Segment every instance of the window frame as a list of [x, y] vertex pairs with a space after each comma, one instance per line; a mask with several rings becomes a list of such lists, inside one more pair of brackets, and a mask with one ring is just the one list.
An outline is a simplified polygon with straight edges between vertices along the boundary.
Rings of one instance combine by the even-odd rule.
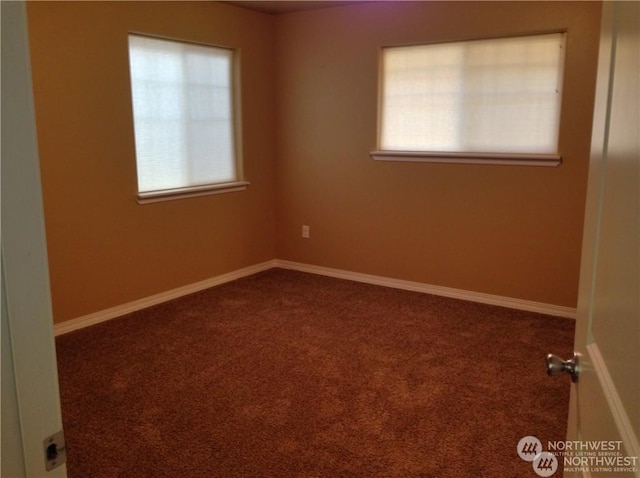
[[[386, 45], [379, 48], [378, 69], [377, 117], [376, 149], [369, 152], [372, 159], [380, 161], [467, 164], [505, 165], [557, 167], [562, 164], [561, 143], [562, 115], [564, 96], [561, 91], [564, 89], [567, 39], [567, 30], [557, 29], [557, 30], [509, 35], [425, 42], [421, 43]], [[558, 74], [560, 79], [559, 84], [561, 95], [558, 105], [558, 134], [557, 151], [551, 154], [541, 153], [486, 152], [451, 151], [411, 151], [383, 149], [381, 145], [383, 124], [384, 90], [384, 53], [386, 49], [413, 47], [422, 47], [430, 45], [440, 45], [450, 43], [459, 43], [488, 40], [495, 40], [526, 37], [551, 34], [563, 34], [563, 47]]]
[[[127, 36], [127, 44], [129, 83], [132, 125], [134, 130], [134, 153], [136, 169], [136, 187], [138, 204], [147, 204], [165, 201], [247, 190], [250, 182], [245, 179], [243, 160], [241, 82], [241, 48], [195, 41], [135, 31], [128, 31]], [[232, 130], [233, 155], [232, 164], [235, 172], [233, 180], [229, 181], [201, 184], [167, 189], [161, 189], [149, 191], [140, 191], [137, 152], [137, 146], [135, 134], [135, 113], [133, 105], [133, 81], [131, 73], [131, 49], [129, 40], [132, 36], [183, 44], [226, 50], [231, 53], [231, 77], [230, 88], [231, 112], [232, 118], [230, 122]]]

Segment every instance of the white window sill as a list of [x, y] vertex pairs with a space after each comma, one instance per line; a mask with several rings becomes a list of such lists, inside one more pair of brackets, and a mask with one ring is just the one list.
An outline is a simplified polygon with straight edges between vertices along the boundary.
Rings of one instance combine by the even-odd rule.
[[557, 167], [562, 163], [562, 157], [558, 155], [534, 154], [467, 153], [459, 152], [424, 152], [402, 151], [373, 151], [369, 154], [373, 159], [381, 161], [410, 162], [446, 163], [461, 164], [509, 165], [526, 166], [534, 166]]
[[137, 200], [139, 204], [146, 204], [164, 201], [181, 199], [201, 196], [246, 190], [250, 183], [246, 181], [236, 181], [236, 182], [181, 188], [157, 191], [139, 192]]

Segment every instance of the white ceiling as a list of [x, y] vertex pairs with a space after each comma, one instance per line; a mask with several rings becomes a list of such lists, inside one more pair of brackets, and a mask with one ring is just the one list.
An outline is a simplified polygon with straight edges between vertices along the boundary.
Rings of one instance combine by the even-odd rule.
[[250, 9], [272, 14], [277, 14], [298, 11], [346, 5], [358, 3], [363, 3], [360, 1], [326, 0], [322, 1], [306, 0], [272, 1], [250, 0], [235, 0], [222, 2]]

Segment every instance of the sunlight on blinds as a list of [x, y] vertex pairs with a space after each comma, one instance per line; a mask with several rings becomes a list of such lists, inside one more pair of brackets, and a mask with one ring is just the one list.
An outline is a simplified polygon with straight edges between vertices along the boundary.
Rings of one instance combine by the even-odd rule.
[[380, 146], [381, 150], [498, 153], [530, 153], [549, 154], [557, 152], [564, 53], [564, 33], [389, 48], [382, 49], [382, 81]]
[[232, 76], [233, 50], [129, 35], [130, 64], [139, 192], [154, 191], [228, 182], [236, 180], [234, 148]]

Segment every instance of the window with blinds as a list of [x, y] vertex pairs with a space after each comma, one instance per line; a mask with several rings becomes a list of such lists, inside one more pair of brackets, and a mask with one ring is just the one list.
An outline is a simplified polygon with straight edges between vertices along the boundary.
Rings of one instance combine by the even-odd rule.
[[235, 119], [234, 50], [129, 34], [130, 69], [139, 198], [190, 194], [246, 185], [240, 179], [240, 168], [237, 145], [238, 133]]
[[380, 98], [379, 139], [379, 159], [392, 159], [429, 157], [482, 159], [502, 161], [506, 158], [559, 163], [558, 145], [565, 43], [565, 33], [537, 35], [411, 46], [391, 47], [382, 49]]

